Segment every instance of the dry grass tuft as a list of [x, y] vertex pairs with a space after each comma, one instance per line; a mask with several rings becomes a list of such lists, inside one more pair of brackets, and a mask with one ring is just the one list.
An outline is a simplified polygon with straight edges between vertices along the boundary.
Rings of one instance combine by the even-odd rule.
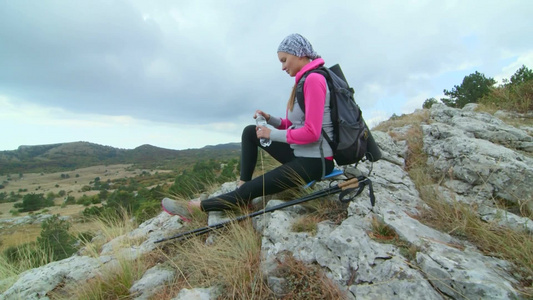
[[215, 241], [207, 244], [202, 236], [193, 238], [166, 248], [167, 253], [178, 254], [170, 258], [170, 262], [178, 271], [179, 275], [175, 284], [169, 289], [176, 290], [183, 288], [218, 286], [222, 288], [221, 299], [264, 299], [270, 297], [271, 293], [264, 280], [260, 268], [261, 235], [254, 230], [250, 220], [234, 223], [225, 228], [212, 233], [210, 238]]
[[[71, 299], [74, 295], [76, 299], [130, 299], [132, 296], [129, 291], [134, 282], [141, 278], [145, 271], [158, 263], [162, 262], [161, 257], [157, 255], [157, 252], [152, 252], [135, 259], [131, 259], [123, 258], [119, 253], [116, 263], [108, 263], [99, 275], [85, 283], [74, 288], [59, 289], [53, 293], [54, 299]], [[121, 245], [117, 248], [129, 248], [138, 245], [144, 241], [144, 239], [131, 239], [127, 238], [127, 233], [138, 227], [126, 210], [122, 210], [118, 216], [96, 219], [94, 221], [98, 228], [102, 238], [91, 241], [82, 241], [85, 250], [85, 255], [89, 255], [94, 257], [98, 256], [101, 248], [105, 243], [121, 236], [125, 237], [121, 241]]]
[[391, 117], [390, 119], [380, 123], [371, 130], [374, 130], [388, 132], [395, 128], [399, 128], [410, 125], [417, 125], [425, 122], [429, 122], [429, 110], [417, 110], [412, 114], [399, 116], [395, 117]]
[[37, 246], [34, 242], [12, 247], [12, 251], [16, 251], [16, 256], [19, 258], [14, 261], [10, 261], [3, 252], [0, 256], [0, 293], [1, 293], [8, 289], [18, 279], [18, 275], [27, 270], [48, 264], [53, 261], [53, 256], [45, 250]]
[[386, 241], [390, 241], [394, 239], [398, 238], [398, 235], [394, 229], [388, 225], [382, 220], [377, 217], [378, 216], [373, 216], [371, 224], [372, 226], [372, 231], [368, 233], [370, 237], [377, 240]]
[[286, 280], [286, 288], [287, 294], [282, 297], [282, 299], [298, 300], [323, 299], [347, 299], [346, 295], [332, 280], [327, 277], [318, 265], [310, 264], [306, 264], [296, 259], [289, 255], [284, 258], [283, 262], [281, 262], [277, 269], [278, 275]]
[[[106, 216], [92, 218], [90, 221], [94, 229], [100, 237], [93, 240], [87, 240], [83, 238], [83, 234], [77, 234], [80, 236], [82, 244], [84, 248], [83, 253], [90, 256], [95, 257], [99, 256], [101, 248], [104, 244], [120, 236], [125, 235], [138, 227], [137, 223], [125, 209], [121, 209], [120, 213]], [[143, 242], [140, 240], [123, 239], [123, 244], [127, 246], [137, 245]]]
[[378, 217], [374, 215], [371, 222], [372, 230], [368, 232], [369, 237], [378, 242], [392, 244], [399, 248], [401, 254], [408, 260], [412, 262], [416, 259], [416, 253], [420, 251], [418, 247], [406, 241], [401, 239], [395, 230], [390, 226], [386, 224], [383, 220]]
[[340, 202], [337, 198], [332, 199], [332, 198], [325, 197], [325, 198], [318, 199], [304, 203], [304, 207], [311, 210], [311, 214], [317, 221], [317, 223], [328, 220], [333, 222], [336, 226], [340, 224], [347, 218], [347, 208], [350, 203], [344, 203]]
[[144, 273], [151, 266], [142, 258], [132, 260], [118, 259], [116, 264], [103, 270], [102, 274], [74, 288], [71, 287], [65, 290], [59, 290], [52, 293], [53, 299], [71, 299], [75, 296], [75, 299], [86, 300], [117, 299], [133, 299], [129, 290], [135, 281], [141, 278]]
[[314, 236], [317, 232], [317, 225], [321, 220], [317, 217], [319, 216], [308, 215], [304, 215], [296, 219], [296, 220], [292, 225], [292, 231], [297, 232], [306, 232]]
[[533, 110], [533, 79], [520, 84], [503, 86], [491, 89], [491, 93], [490, 93], [479, 100], [479, 103], [484, 105], [486, 110], [492, 111], [501, 110], [506, 110], [526, 113]]

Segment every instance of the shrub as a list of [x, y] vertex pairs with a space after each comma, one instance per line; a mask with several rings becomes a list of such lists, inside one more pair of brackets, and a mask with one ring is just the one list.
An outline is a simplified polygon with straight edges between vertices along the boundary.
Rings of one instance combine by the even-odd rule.
[[85, 206], [89, 206], [92, 202], [92, 197], [90, 197], [86, 195], [82, 195], [76, 202], [78, 204], [84, 205]]
[[428, 109], [432, 107], [432, 105], [438, 103], [438, 102], [435, 98], [431, 97], [433, 98], [429, 98], [424, 101], [423, 106], [424, 109]]
[[77, 203], [76, 202], [76, 200], [74, 196], [68, 196], [65, 201], [64, 203], [68, 205], [73, 204]]
[[52, 260], [60, 260], [69, 257], [78, 250], [73, 246], [75, 239], [69, 232], [70, 224], [68, 221], [59, 218], [59, 215], [54, 215], [43, 222], [41, 227], [42, 229], [40, 236], [37, 238], [37, 242], [42, 249], [49, 251]]
[[514, 75], [511, 76], [510, 80], [510, 84], [520, 84], [528, 81], [533, 80], [533, 71], [525, 66], [526, 65], [522, 65], [522, 67], [517, 70]]
[[492, 89], [490, 93], [484, 97], [480, 99], [479, 103], [496, 110], [500, 109], [520, 112], [522, 113], [526, 113], [533, 110], [533, 79], [526, 82], [515, 84], [511, 84]]
[[53, 201], [53, 198], [54, 200], [57, 196], [56, 194], [52, 192], [48, 192], [46, 196], [46, 199], [49, 199]]
[[87, 218], [96, 217], [102, 215], [103, 210], [105, 210], [101, 207], [93, 206], [92, 207], [88, 207], [83, 210], [82, 215]]
[[31, 193], [24, 196], [23, 199], [22, 203], [17, 203], [13, 206], [17, 209], [18, 207], [20, 212], [28, 212], [40, 210], [41, 208], [53, 206], [54, 204], [53, 199], [49, 199], [45, 198], [43, 194], [37, 194]]
[[139, 207], [134, 213], [134, 215], [136, 219], [139, 223], [141, 223], [155, 216], [161, 212], [161, 203], [158, 201], [145, 201], [147, 202], [142, 202]]
[[490, 88], [497, 82], [492, 78], [488, 78], [483, 74], [477, 71], [465, 77], [464, 78], [462, 84], [459, 86], [455, 85], [453, 89], [449, 91], [445, 89], [443, 93], [451, 98], [440, 99], [448, 106], [460, 108], [464, 107], [467, 103], [477, 103], [479, 99], [486, 95], [490, 93]]

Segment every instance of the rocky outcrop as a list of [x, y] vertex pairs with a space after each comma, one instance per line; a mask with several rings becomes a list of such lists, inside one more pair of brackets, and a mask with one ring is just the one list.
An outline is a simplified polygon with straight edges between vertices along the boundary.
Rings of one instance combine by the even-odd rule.
[[[383, 159], [371, 165], [361, 163], [359, 168], [364, 174], [372, 168], [371, 177], [377, 202], [372, 209], [367, 193], [363, 193], [347, 207], [348, 216], [339, 225], [326, 221], [319, 224], [316, 234], [293, 232], [290, 227], [305, 209], [295, 206], [256, 217], [255, 226], [262, 234], [262, 270], [272, 290], [281, 296], [287, 291], [285, 279], [276, 272], [277, 264], [289, 255], [304, 262], [317, 264], [345, 292], [348, 299], [519, 299], [524, 297], [517, 289], [517, 280], [510, 275], [512, 266], [509, 262], [485, 255], [470, 243], [425, 225], [415, 218], [426, 205], [421, 199], [415, 185], [403, 167], [408, 147], [405, 142], [395, 140], [386, 133], [376, 131], [372, 132], [383, 153]], [[435, 104], [430, 111], [430, 121], [422, 126], [424, 137], [424, 150], [428, 157], [428, 165], [441, 175], [441, 183], [438, 188], [445, 201], [459, 201], [477, 207], [481, 219], [514, 229], [533, 233], [531, 220], [511, 213], [498, 207], [496, 200], [503, 200], [533, 209], [532, 193], [533, 163], [531, 156], [533, 141], [529, 131], [507, 125], [495, 116], [474, 111], [475, 106], [469, 105], [462, 109], [455, 109]], [[105, 266], [116, 262], [116, 252], [131, 259], [155, 249], [155, 240], [168, 236], [181, 225], [176, 218], [164, 213], [142, 224], [137, 230], [107, 243], [98, 258], [79, 255], [23, 273], [0, 298], [5, 299], [41, 299], [58, 286], [86, 280], [98, 274]], [[129, 290], [136, 299], [148, 299], [176, 275], [175, 270], [157, 266], [147, 271]], [[395, 244], [377, 242], [370, 234], [375, 219], [394, 229], [401, 240], [415, 249], [413, 257], [407, 257], [404, 251]], [[216, 299], [218, 291], [216, 287], [206, 289], [183, 289], [174, 299]], [[124, 247], [124, 239], [143, 240], [140, 245]], [[212, 214], [210, 224], [220, 222], [220, 214]], [[234, 188], [234, 184], [226, 183], [217, 193]], [[395, 128], [396, 132], [408, 133], [408, 128]], [[269, 200], [268, 206], [276, 205], [280, 200]]]
[[[95, 257], [79, 254], [63, 260], [54, 262], [38, 268], [29, 270], [19, 275], [17, 279], [5, 280], [14, 282], [4, 293], [0, 295], [0, 299], [48, 299], [47, 294], [59, 287], [78, 284], [84, 282], [104, 272], [107, 268], [111, 268], [119, 263], [118, 259], [134, 259], [151, 251], [158, 245], [153, 243], [182, 227], [179, 217], [163, 213], [143, 223], [136, 230], [105, 243], [99, 257]], [[166, 270], [161, 270], [154, 276], [155, 268], [145, 274], [146, 278], [142, 279], [131, 288], [132, 295], [136, 295], [141, 299], [147, 299], [147, 294], [158, 291], [155, 287], [164, 285], [170, 276]], [[138, 245], [126, 242], [126, 240], [140, 240], [144, 241]], [[154, 287], [154, 289], [141, 289], [145, 286]], [[152, 281], [147, 285], [148, 276]]]
[[[9, 228], [21, 225], [36, 224], [40, 224], [42, 223], [53, 216], [54, 215], [46, 214], [31, 214], [33, 215], [29, 215], [21, 217], [2, 219], [0, 219], [0, 228]], [[60, 220], [68, 220], [71, 218], [68, 216], [62, 216], [61, 215]]]

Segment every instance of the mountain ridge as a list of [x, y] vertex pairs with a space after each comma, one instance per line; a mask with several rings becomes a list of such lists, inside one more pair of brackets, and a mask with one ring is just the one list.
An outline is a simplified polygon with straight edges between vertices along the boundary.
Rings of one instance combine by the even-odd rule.
[[179, 169], [202, 159], [213, 159], [226, 160], [236, 158], [240, 155], [240, 143], [231, 143], [206, 146], [202, 148], [195, 148], [180, 150], [167, 149], [148, 144], [144, 144], [132, 149], [117, 148], [84, 141], [38, 145], [31, 146], [21, 145], [15, 150], [0, 151], [0, 174], [13, 173], [53, 172], [73, 169], [101, 164], [115, 164], [130, 163], [145, 168], [164, 168]]

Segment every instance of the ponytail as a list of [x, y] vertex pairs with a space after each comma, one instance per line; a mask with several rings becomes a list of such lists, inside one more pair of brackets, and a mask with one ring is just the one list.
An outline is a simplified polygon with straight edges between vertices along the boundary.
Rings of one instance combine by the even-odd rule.
[[289, 99], [288, 101], [287, 108], [289, 111], [293, 111], [294, 106], [296, 99], [296, 95], [297, 83], [296, 83], [293, 88]]

